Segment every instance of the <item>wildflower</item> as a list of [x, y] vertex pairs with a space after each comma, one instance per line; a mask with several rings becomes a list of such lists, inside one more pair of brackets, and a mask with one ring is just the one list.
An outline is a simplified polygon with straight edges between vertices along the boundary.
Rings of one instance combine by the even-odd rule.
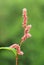
[[23, 21], [22, 25], [25, 29], [27, 25], [27, 9], [25, 7], [23, 10]]
[[31, 34], [28, 33], [24, 35], [21, 39], [22, 42], [26, 40], [26, 39], [31, 37]]
[[18, 54], [21, 55], [25, 54], [20, 50], [20, 46], [18, 44], [14, 44], [9, 47], [11, 48], [15, 48], [16, 49]]
[[20, 46], [22, 43], [22, 42], [26, 40], [26, 39], [31, 37], [31, 34], [29, 32], [32, 26], [31, 24], [29, 25], [27, 25], [27, 9], [25, 7], [23, 10], [23, 22], [22, 26], [24, 27], [24, 34], [22, 38], [21, 37], [21, 41]]
[[32, 26], [33, 25], [27, 25], [24, 31], [24, 34], [29, 33], [30, 29]]

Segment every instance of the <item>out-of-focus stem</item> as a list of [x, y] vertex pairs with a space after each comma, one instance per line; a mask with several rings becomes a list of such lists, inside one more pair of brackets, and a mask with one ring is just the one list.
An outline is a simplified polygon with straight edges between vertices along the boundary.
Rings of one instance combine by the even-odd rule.
[[[12, 51], [16, 56], [16, 50], [14, 48], [6, 47], [0, 47], [0, 51], [2, 49]], [[15, 52], [14, 53], [14, 51], [15, 51]]]
[[16, 56], [16, 65], [18, 65], [18, 53]]
[[12, 49], [8, 47], [0, 47], [0, 51], [2, 49], [7, 50], [11, 50], [12, 52]]
[[20, 48], [22, 44], [22, 41], [20, 41]]

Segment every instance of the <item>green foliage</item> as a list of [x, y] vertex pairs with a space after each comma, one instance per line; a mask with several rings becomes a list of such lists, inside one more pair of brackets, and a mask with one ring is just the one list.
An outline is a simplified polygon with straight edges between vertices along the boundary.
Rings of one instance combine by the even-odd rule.
[[[16, 59], [16, 50], [12, 48], [9, 48], [9, 47], [0, 47], [0, 63], [1, 65], [6, 65], [7, 64], [7, 65], [12, 65], [11, 63], [13, 63], [13, 65], [14, 65], [15, 59]], [[11, 63], [10, 62], [11, 62]]]

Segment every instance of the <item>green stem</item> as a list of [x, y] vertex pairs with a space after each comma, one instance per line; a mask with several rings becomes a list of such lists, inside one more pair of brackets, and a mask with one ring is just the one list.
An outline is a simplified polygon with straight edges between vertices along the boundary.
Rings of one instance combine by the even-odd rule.
[[2, 49], [6, 50], [10, 50], [11, 51], [16, 55], [16, 49], [8, 47], [0, 47], [0, 51]]

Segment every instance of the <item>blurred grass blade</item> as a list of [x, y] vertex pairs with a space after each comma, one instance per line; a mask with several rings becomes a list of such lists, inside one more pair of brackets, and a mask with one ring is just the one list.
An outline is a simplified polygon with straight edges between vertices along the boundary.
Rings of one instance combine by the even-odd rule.
[[16, 49], [8, 47], [0, 47], [0, 50], [3, 49], [12, 51], [16, 56]]

